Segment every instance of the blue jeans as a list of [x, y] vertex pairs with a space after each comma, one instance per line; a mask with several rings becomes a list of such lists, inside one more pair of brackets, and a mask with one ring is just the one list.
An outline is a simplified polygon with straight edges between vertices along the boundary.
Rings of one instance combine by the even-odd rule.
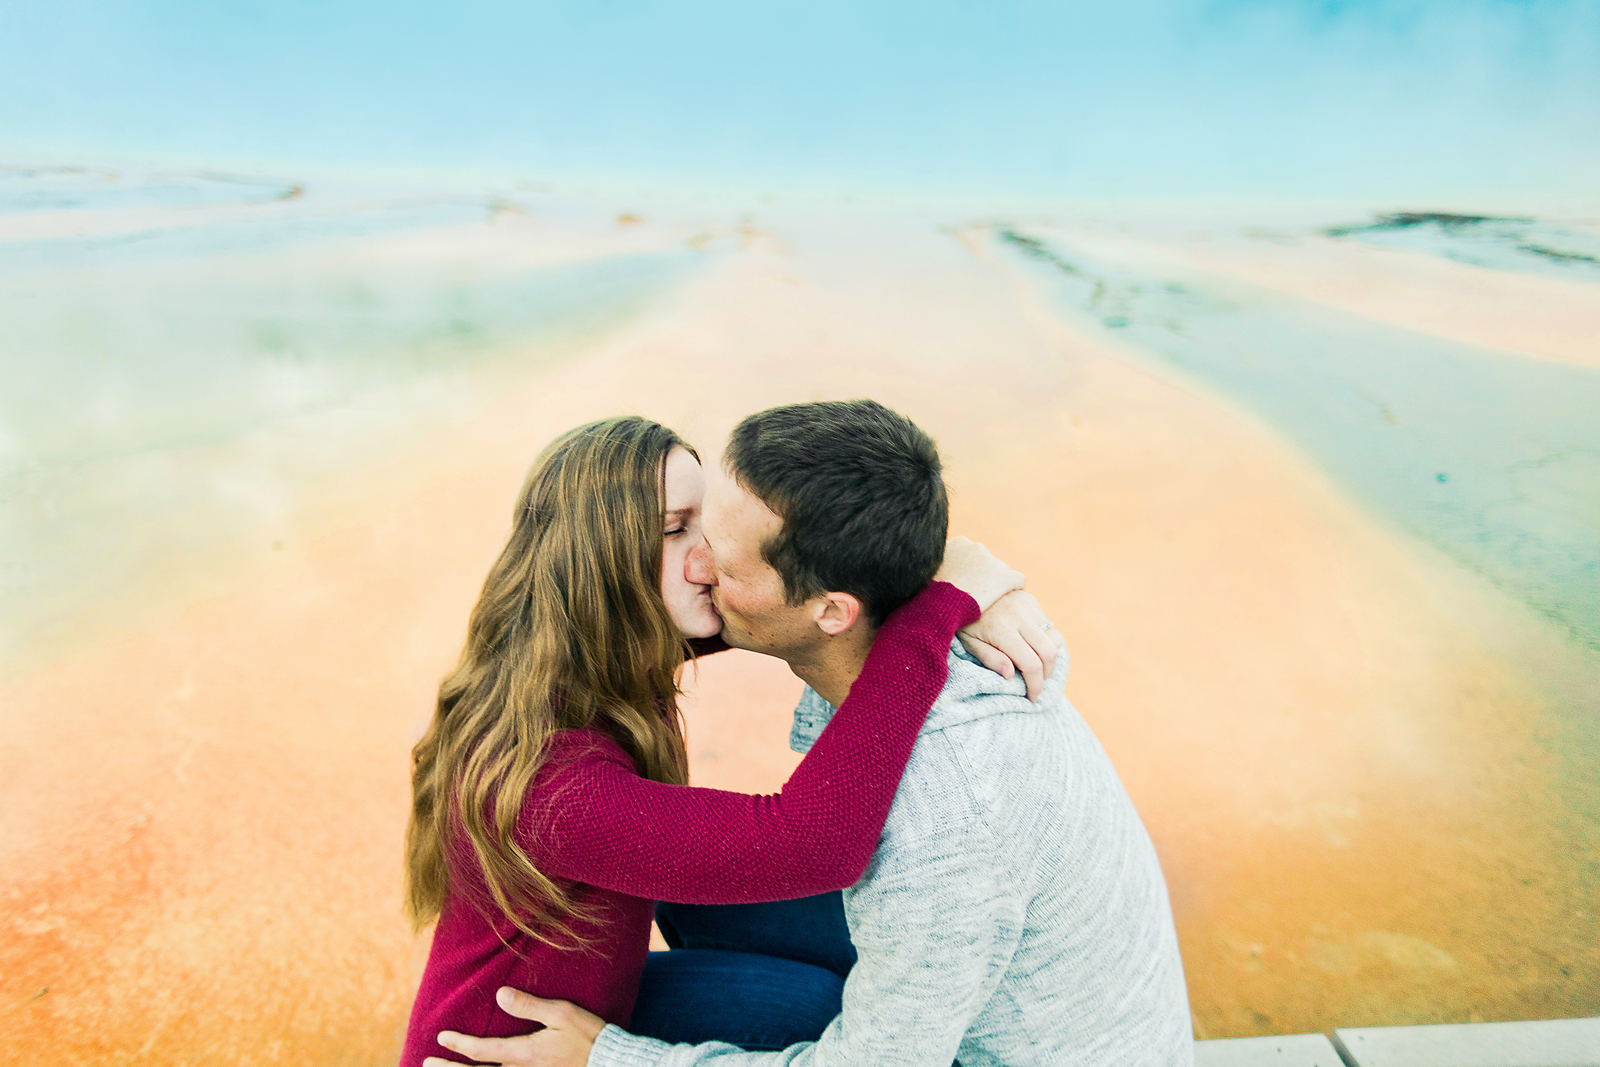
[[657, 905], [656, 922], [671, 950], [649, 954], [630, 1027], [632, 1032], [671, 1042], [723, 1041], [754, 1051], [777, 1051], [797, 1042], [814, 1041], [839, 1012], [844, 980], [857, 958], [844, 917], [841, 894], [837, 892], [790, 901], [743, 905], [704, 906], [664, 903]]

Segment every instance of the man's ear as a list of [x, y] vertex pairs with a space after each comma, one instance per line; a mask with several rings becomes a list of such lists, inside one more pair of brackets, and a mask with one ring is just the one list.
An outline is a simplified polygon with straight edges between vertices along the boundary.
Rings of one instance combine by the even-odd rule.
[[864, 609], [860, 600], [851, 594], [840, 592], [827, 592], [818, 596], [814, 619], [816, 625], [827, 635], [836, 636], [850, 629], [864, 614]]

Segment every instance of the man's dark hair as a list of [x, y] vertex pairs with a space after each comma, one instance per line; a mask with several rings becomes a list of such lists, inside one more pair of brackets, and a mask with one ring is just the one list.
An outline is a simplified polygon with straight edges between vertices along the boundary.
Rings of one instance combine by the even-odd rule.
[[783, 520], [782, 529], [763, 546], [763, 557], [782, 576], [790, 603], [797, 604], [824, 591], [848, 592], [861, 600], [875, 626], [931, 582], [943, 559], [948, 526], [948, 498], [934, 441], [908, 419], [872, 400], [804, 403], [777, 407], [747, 417], [734, 431], [724, 459], [730, 474]]

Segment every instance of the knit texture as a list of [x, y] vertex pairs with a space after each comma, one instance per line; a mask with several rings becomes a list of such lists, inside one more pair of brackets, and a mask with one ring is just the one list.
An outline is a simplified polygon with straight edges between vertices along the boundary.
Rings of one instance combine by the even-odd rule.
[[[875, 856], [861, 881], [844, 892], [845, 913], [860, 958], [845, 983], [842, 1012], [817, 1040], [774, 1053], [748, 1053], [728, 1044], [672, 1045], [606, 1026], [591, 1052], [587, 1067], [941, 1067], [1031, 1067], [1035, 1065], [1192, 1067], [1193, 1043], [1184, 976], [1164, 878], [1144, 827], [1100, 744], [1063, 695], [1067, 656], [1062, 655], [1044, 701], [1028, 703], [1020, 677], [1007, 681], [984, 669], [952, 642], [946, 687], [923, 727]], [[797, 708], [791, 742], [801, 752], [824, 734], [835, 711], [808, 688]]]
[[844, 888], [859, 880], [874, 852], [916, 736], [947, 675], [946, 652], [956, 630], [977, 620], [978, 606], [968, 595], [945, 583], [935, 583], [886, 619], [846, 700], [779, 793], [761, 796], [659, 783], [642, 778], [618, 744], [597, 731], [562, 731], [526, 794], [517, 841], [572, 899], [596, 912], [596, 921], [574, 929], [593, 943], [582, 949], [555, 949], [520, 934], [510, 922], [475, 905], [486, 893], [475, 862], [459, 865], [471, 874], [453, 887], [438, 924], [408, 1030], [401, 1067], [417, 1067], [429, 1055], [444, 1054], [435, 1037], [442, 1029], [495, 1038], [526, 1032], [530, 1025], [499, 1010], [495, 990], [506, 984], [544, 997], [569, 1000], [615, 1024], [629, 1021], [645, 959], [655, 901], [722, 904], [791, 899]]

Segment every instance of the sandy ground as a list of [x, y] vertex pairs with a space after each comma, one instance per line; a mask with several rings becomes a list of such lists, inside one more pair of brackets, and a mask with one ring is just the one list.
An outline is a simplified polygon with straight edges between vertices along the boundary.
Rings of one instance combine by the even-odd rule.
[[[1051, 316], [1035, 284], [972, 237], [963, 242], [928, 226], [844, 219], [754, 232], [662, 309], [551, 370], [486, 376], [474, 403], [455, 405], [385, 452], [308, 487], [281, 546], [243, 554], [209, 595], [147, 604], [127, 624], [9, 672], [0, 735], [0, 870], [6, 871], [0, 952], [0, 1038], [16, 1063], [386, 1063], [394, 1058], [427, 945], [399, 917], [399, 854], [407, 801], [406, 754], [425, 721], [527, 463], [552, 434], [594, 416], [636, 410], [671, 424], [708, 451], [744, 413], [787, 401], [871, 395], [907, 413], [939, 438], [954, 495], [955, 525], [1022, 569], [1068, 638], [1075, 663], [1067, 692], [1100, 736], [1146, 820], [1169, 877], [1199, 1037], [1219, 1037], [1373, 1024], [1567, 1016], [1600, 1013], [1593, 819], [1559, 806], [1573, 775], [1594, 769], [1563, 750], [1561, 707], [1597, 666], [1525, 614], [1374, 520], [1248, 414], [1075, 333]], [[696, 782], [761, 791], [777, 786], [796, 759], [784, 746], [796, 682], [779, 663], [737, 652], [703, 664], [687, 702]]]

